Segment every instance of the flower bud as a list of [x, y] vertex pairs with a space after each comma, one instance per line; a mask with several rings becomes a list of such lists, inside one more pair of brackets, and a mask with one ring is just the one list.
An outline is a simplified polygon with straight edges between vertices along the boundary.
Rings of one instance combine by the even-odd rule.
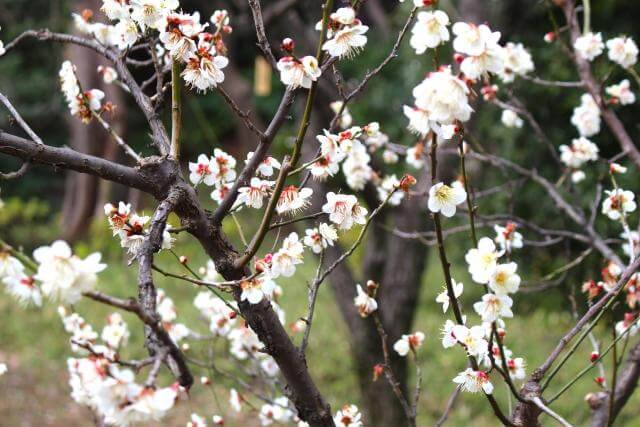
[[464, 60], [464, 56], [463, 55], [459, 53], [455, 53], [453, 57], [455, 62], [458, 64], [461, 64], [463, 61]]
[[544, 35], [544, 41], [547, 43], [552, 43], [555, 39], [556, 36], [554, 32], [549, 32]]
[[417, 180], [411, 175], [407, 174], [405, 174], [400, 181], [399, 186], [399, 187], [403, 192], [408, 193], [410, 187], [411, 187], [416, 184]]
[[377, 380], [382, 374], [384, 370], [384, 368], [382, 364], [375, 364], [373, 368], [373, 381], [377, 381]]
[[185, 256], [183, 255], [179, 257], [179, 261], [182, 265], [186, 265], [188, 262], [188, 258]]
[[600, 356], [598, 352], [596, 351], [592, 351], [590, 355], [590, 360], [592, 363], [596, 362], [599, 358]]
[[366, 284], [367, 292], [371, 295], [375, 295], [375, 292], [379, 286], [377, 283], [372, 280], [368, 280]]
[[604, 377], [600, 376], [599, 376], [594, 379], [594, 380], [597, 384], [603, 387], [605, 386], [605, 381]]
[[201, 384], [206, 385], [212, 384], [211, 383], [210, 379], [206, 376], [202, 376], [200, 379]]
[[295, 48], [295, 43], [293, 39], [286, 37], [288, 38], [283, 39], [282, 44], [281, 42], [281, 47], [283, 51], [291, 53]]

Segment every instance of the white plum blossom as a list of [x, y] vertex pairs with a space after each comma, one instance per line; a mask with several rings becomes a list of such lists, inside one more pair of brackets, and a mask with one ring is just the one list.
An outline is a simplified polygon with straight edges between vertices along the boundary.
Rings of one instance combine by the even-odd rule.
[[356, 284], [356, 291], [357, 293], [354, 299], [354, 304], [358, 309], [358, 311], [361, 317], [366, 318], [372, 313], [377, 310], [378, 306], [376, 300], [363, 290], [360, 284]]
[[623, 231], [620, 237], [626, 242], [622, 244], [622, 250], [628, 257], [633, 258], [637, 256], [640, 252], [640, 232], [636, 231], [629, 230], [629, 232]]
[[[483, 357], [488, 353], [488, 343], [485, 337], [485, 331], [483, 327], [479, 325], [474, 326], [470, 328], [464, 325], [458, 325], [448, 324], [450, 329], [449, 334], [456, 341], [464, 346], [468, 354], [472, 356]], [[445, 331], [447, 328], [447, 324], [445, 324]], [[445, 344], [444, 337], [443, 338], [443, 345]], [[446, 344], [451, 344], [449, 340]]]
[[[279, 161], [275, 158], [270, 156], [265, 156], [263, 160], [259, 164], [256, 170], [256, 173], [261, 176], [266, 178], [271, 177], [276, 169], [280, 169], [281, 165]], [[244, 163], [249, 163], [249, 162], [253, 156], [254, 152], [248, 152], [247, 157]]]
[[516, 224], [512, 222], [508, 222], [504, 228], [498, 224], [494, 225], [494, 231], [496, 232], [496, 236], [494, 240], [500, 247], [502, 251], [506, 251], [509, 252], [513, 249], [519, 249], [523, 247], [523, 238], [522, 234], [516, 231]]
[[622, 105], [626, 105], [634, 103], [636, 99], [635, 95], [630, 89], [630, 83], [628, 79], [623, 79], [620, 83], [606, 87], [605, 91], [609, 95], [617, 102]]
[[571, 173], [571, 179], [572, 183], [576, 184], [581, 182], [586, 178], [586, 174], [581, 170], [576, 170]]
[[459, 373], [453, 380], [454, 383], [459, 384], [459, 387], [464, 391], [475, 393], [482, 391], [486, 394], [492, 394], [493, 390], [493, 386], [489, 379], [489, 377], [485, 371], [475, 371], [469, 367], [465, 371]]
[[[428, 134], [431, 129], [432, 123], [430, 122], [428, 112], [425, 110], [415, 107], [404, 105], [403, 108], [404, 115], [409, 119], [409, 123], [407, 127], [411, 132], [423, 136]], [[420, 166], [416, 168], [422, 167], [422, 163]], [[409, 154], [407, 151], [407, 157]]]
[[602, 213], [606, 215], [613, 220], [619, 220], [628, 213], [635, 211], [637, 206], [635, 200], [635, 194], [629, 191], [619, 188], [612, 190], [604, 190], [607, 196], [602, 203]]
[[424, 333], [417, 331], [412, 334], [406, 335], [402, 335], [402, 337], [394, 343], [393, 348], [400, 356], [404, 357], [411, 351], [415, 351], [421, 347], [424, 341], [425, 337]]
[[309, 205], [310, 201], [309, 199], [313, 193], [313, 190], [307, 187], [299, 188], [293, 185], [285, 187], [281, 193], [276, 206], [276, 210], [278, 214], [288, 213], [293, 215], [305, 209]]
[[338, 238], [337, 232], [333, 226], [323, 222], [318, 227], [305, 230], [305, 236], [303, 241], [305, 245], [311, 248], [314, 253], [318, 254], [329, 246], [333, 246], [334, 243]]
[[[264, 346], [255, 333], [248, 327], [241, 326], [232, 330], [229, 334], [228, 337], [230, 344], [230, 353], [239, 360], [245, 360], [256, 355]], [[231, 403], [233, 407], [235, 405]]]
[[483, 24], [478, 26], [468, 23], [458, 22], [453, 25], [452, 30], [456, 36], [453, 42], [454, 49], [458, 52], [467, 55], [463, 60], [460, 66], [461, 71], [469, 78], [475, 80], [487, 72], [498, 73], [502, 71], [504, 67], [502, 48], [498, 43], [501, 36], [500, 32], [492, 32], [488, 26]]
[[533, 71], [535, 67], [531, 55], [521, 43], [516, 43], [508, 42], [502, 49], [503, 70], [499, 73], [502, 80], [507, 83], [512, 82], [515, 78], [516, 75], [523, 76]]
[[243, 400], [241, 396], [240, 396], [235, 388], [231, 388], [230, 390], [229, 403], [232, 409], [236, 412], [241, 412], [242, 408], [242, 404]]
[[303, 262], [303, 255], [304, 249], [303, 244], [299, 240], [297, 233], [292, 232], [284, 240], [281, 248], [272, 256], [271, 265], [269, 272], [272, 278], [276, 278], [280, 276], [291, 277], [295, 272], [296, 268], [295, 266]]
[[264, 198], [268, 196], [269, 192], [273, 183], [269, 181], [262, 180], [256, 177], [253, 177], [250, 182], [250, 186], [240, 187], [238, 191], [238, 196], [236, 202], [237, 205], [245, 205], [259, 210], [263, 205]]
[[447, 319], [442, 329], [442, 345], [445, 349], [450, 348], [459, 343], [456, 337], [453, 332], [456, 323], [449, 319]]
[[102, 329], [101, 338], [111, 349], [116, 349], [127, 344], [130, 335], [127, 324], [119, 313], [116, 312], [111, 314], [107, 318], [107, 325]]
[[329, 214], [329, 220], [338, 226], [339, 230], [347, 230], [352, 228], [354, 223], [364, 225], [366, 222], [367, 209], [361, 207], [356, 197], [352, 195], [336, 194], [332, 192], [328, 192], [326, 196], [327, 198], [327, 203], [322, 206], [322, 211]]
[[478, 283], [483, 284], [488, 282], [497, 265], [497, 260], [501, 254], [501, 253], [497, 251], [494, 243], [489, 237], [484, 237], [479, 240], [477, 248], [473, 248], [468, 251], [465, 256], [465, 259], [469, 266], [469, 272], [472, 276], [473, 280]]
[[577, 128], [581, 136], [588, 137], [595, 135], [600, 131], [601, 120], [599, 107], [590, 94], [583, 94], [581, 98], [581, 104], [574, 109], [571, 119], [571, 123]]
[[450, 186], [442, 183], [437, 183], [429, 189], [428, 207], [431, 212], [436, 213], [440, 213], [446, 217], [451, 217], [455, 214], [456, 206], [466, 200], [467, 195], [463, 187], [454, 185]]
[[107, 84], [111, 84], [118, 80], [118, 75], [117, 71], [113, 68], [108, 66], [99, 66], [97, 67], [97, 71], [101, 76], [102, 74], [103, 81]]
[[335, 101], [330, 103], [330, 107], [334, 114], [338, 114], [342, 111], [339, 118], [339, 124], [340, 128], [344, 129], [349, 127], [352, 123], [353, 119], [347, 107], [343, 107], [344, 104], [343, 101]]
[[333, 160], [330, 155], [324, 155], [312, 164], [308, 166], [308, 168], [313, 178], [321, 181], [331, 176], [334, 176], [339, 170], [339, 163]]
[[[451, 301], [446, 287], [444, 287], [442, 293], [438, 294], [435, 300], [438, 303], [442, 304], [443, 314], [447, 311]], [[461, 296], [463, 292], [464, 286], [462, 282], [457, 282], [452, 279], [452, 286], [455, 299]]]
[[288, 399], [285, 397], [279, 397], [274, 400], [273, 404], [268, 403], [263, 405], [260, 410], [259, 416], [260, 422], [262, 426], [268, 426], [277, 423], [288, 423], [292, 421], [294, 414], [288, 407]]
[[[378, 197], [380, 201], [384, 201], [388, 197], [390, 193], [397, 189], [400, 183], [400, 181], [395, 174], [385, 176], [377, 187]], [[398, 206], [404, 198], [404, 192], [400, 191], [395, 191], [388, 200], [388, 204], [392, 206]]]
[[205, 38], [201, 38], [198, 43], [196, 52], [189, 53], [186, 66], [181, 74], [188, 85], [200, 91], [205, 92], [209, 89], [216, 86], [224, 81], [225, 77], [222, 70], [228, 65], [229, 61], [226, 57], [218, 54], [214, 45], [208, 42]]
[[510, 109], [506, 109], [502, 111], [501, 117], [501, 121], [506, 127], [513, 128], [521, 128], [523, 125], [523, 120], [518, 116], [516, 112]]
[[135, 21], [140, 27], [144, 31], [147, 27], [158, 30], [163, 29], [166, 25], [166, 18], [168, 14], [179, 6], [179, 0], [131, 0], [130, 7], [131, 5], [131, 19]]
[[410, 46], [415, 49], [416, 54], [423, 54], [427, 49], [436, 47], [445, 42], [449, 41], [450, 35], [447, 27], [450, 23], [448, 15], [442, 11], [438, 10], [434, 11], [422, 11], [417, 14], [416, 22], [411, 31], [412, 35], [410, 39]]
[[482, 318], [483, 322], [493, 322], [503, 317], [513, 317], [513, 313], [511, 309], [513, 302], [509, 296], [505, 295], [499, 295], [488, 293], [483, 296], [481, 301], [477, 302], [473, 305], [474, 309]]
[[264, 296], [270, 295], [273, 291], [273, 287], [275, 287], [275, 282], [269, 279], [265, 279], [264, 277], [257, 277], [249, 280], [245, 280], [240, 283], [240, 287], [242, 291], [240, 299], [243, 301], [247, 301], [251, 304], [257, 304], [262, 300]]
[[488, 284], [489, 288], [494, 291], [498, 295], [504, 295], [517, 292], [519, 288], [521, 280], [520, 276], [516, 273], [517, 269], [517, 264], [513, 262], [511, 262], [504, 264], [498, 264], [490, 278]]
[[512, 379], [521, 380], [525, 378], [526, 374], [525, 367], [526, 367], [524, 359], [520, 357], [507, 359], [507, 366], [510, 375]]
[[469, 89], [466, 83], [453, 74], [450, 67], [441, 67], [438, 71], [432, 72], [417, 86], [413, 90], [413, 95], [415, 99], [415, 106], [424, 111], [429, 121], [444, 124], [451, 124], [458, 120], [463, 122], [469, 120], [472, 110], [468, 102]]
[[36, 306], [40, 307], [42, 304], [42, 295], [40, 289], [36, 284], [34, 278], [26, 275], [22, 272], [17, 272], [14, 274], [7, 275], [1, 278], [8, 293], [17, 299], [19, 303], [26, 305], [32, 303]]
[[190, 414], [190, 421], [187, 422], [186, 427], [206, 427], [206, 418], [202, 417], [195, 413]]
[[198, 158], [196, 163], [189, 162], [189, 169], [190, 173], [189, 178], [192, 184], [196, 185], [203, 183], [208, 186], [212, 186], [216, 183], [217, 179], [213, 172], [212, 160], [204, 154], [200, 154]]
[[607, 41], [606, 44], [608, 51], [608, 58], [612, 61], [618, 64], [624, 68], [630, 68], [636, 64], [638, 57], [638, 47], [632, 38], [624, 36], [620, 36]]
[[395, 151], [389, 149], [385, 149], [382, 154], [382, 157], [385, 164], [394, 164], [398, 162], [399, 158], [398, 154], [394, 152]]
[[595, 161], [598, 159], [599, 149], [597, 145], [585, 137], [581, 137], [572, 140], [571, 146], [564, 145], [564, 144], [559, 147], [560, 153], [560, 158], [563, 163], [569, 167], [574, 168], [579, 168], [584, 164], [591, 161]]
[[300, 59], [295, 58], [291, 56], [287, 56], [280, 59], [277, 64], [277, 67], [280, 72], [280, 76], [282, 83], [294, 89], [300, 87], [308, 89], [311, 88], [312, 83], [318, 80], [321, 74], [321, 70], [315, 57], [311, 56], [306, 56]]
[[356, 405], [345, 405], [339, 410], [337, 412], [334, 417], [334, 422], [336, 425], [336, 427], [363, 427], [362, 416], [358, 409]]
[[53, 242], [51, 246], [43, 246], [36, 249], [33, 254], [33, 258], [38, 264], [38, 269], [34, 278], [40, 282], [42, 293], [54, 301], [61, 301], [67, 304], [73, 304], [79, 300], [84, 292], [93, 290], [97, 283], [97, 274], [106, 268], [105, 264], [100, 263], [101, 254], [94, 253], [83, 259], [73, 254], [68, 244], [61, 240]]
[[18, 259], [11, 255], [11, 252], [7, 250], [0, 250], [0, 278], [8, 276], [17, 276], [24, 272], [24, 266]]
[[0, 377], [8, 372], [8, 368], [6, 363], [0, 363]]
[[575, 41], [573, 46], [578, 55], [582, 58], [588, 61], [591, 61], [601, 54], [604, 50], [605, 45], [602, 40], [602, 34], [589, 32], [578, 37]]
[[345, 58], [351, 58], [356, 55], [359, 51], [363, 49], [367, 42], [367, 38], [364, 34], [368, 31], [369, 27], [361, 24], [359, 20], [355, 19], [350, 25], [346, 25], [333, 33], [331, 38], [322, 45], [322, 49], [334, 57]]

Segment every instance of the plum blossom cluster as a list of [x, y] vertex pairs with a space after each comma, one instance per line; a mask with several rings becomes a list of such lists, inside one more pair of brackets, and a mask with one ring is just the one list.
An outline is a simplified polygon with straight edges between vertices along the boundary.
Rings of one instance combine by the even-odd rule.
[[62, 65], [59, 74], [61, 88], [71, 114], [78, 117], [85, 123], [90, 122], [94, 114], [100, 114], [103, 109], [110, 110], [109, 104], [101, 105], [105, 95], [100, 89], [93, 89], [86, 91], [82, 91], [75, 72], [75, 66], [69, 61], [65, 61]]
[[[343, 7], [330, 14], [327, 32], [327, 40], [322, 46], [322, 50], [328, 53], [330, 56], [340, 58], [352, 58], [362, 50], [368, 41], [365, 35], [369, 28], [365, 25], [356, 17], [356, 13], [354, 9], [350, 7]], [[322, 29], [322, 20], [316, 26], [317, 31]]]
[[195, 163], [189, 162], [189, 169], [190, 173], [189, 178], [190, 182], [195, 186], [202, 184], [215, 188], [211, 194], [211, 198], [215, 201], [219, 203], [224, 199], [236, 178], [236, 159], [232, 156], [220, 149], [216, 148], [212, 157], [205, 154], [200, 154]]
[[[113, 233], [113, 236], [117, 236], [120, 240], [121, 247], [126, 249], [129, 255], [133, 258], [137, 255], [148, 233], [148, 229], [150, 218], [149, 216], [141, 216], [131, 210], [131, 205], [123, 202], [119, 202], [117, 207], [111, 203], [107, 203], [104, 207], [104, 212], [107, 218], [108, 223]], [[171, 227], [168, 224], [163, 232], [162, 249], [171, 249], [174, 240], [169, 231]]]

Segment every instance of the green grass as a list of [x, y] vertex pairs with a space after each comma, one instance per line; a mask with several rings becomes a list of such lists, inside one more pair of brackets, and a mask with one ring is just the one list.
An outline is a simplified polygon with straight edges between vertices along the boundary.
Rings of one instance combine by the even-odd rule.
[[[41, 309], [20, 307], [4, 292], [0, 297], [0, 360], [8, 362], [11, 371], [0, 379], [0, 403], [0, 425], [31, 426], [85, 426], [87, 412], [69, 399], [65, 360], [72, 355], [54, 304], [48, 303]], [[423, 388], [419, 408], [419, 425], [434, 425], [455, 385], [450, 380], [465, 367], [465, 359], [460, 349], [443, 350], [440, 343], [439, 329], [446, 318], [434, 299], [441, 288], [442, 278], [437, 258], [430, 256], [414, 330], [422, 330], [428, 337], [419, 355], [423, 376]], [[350, 356], [348, 335], [328, 286], [322, 286], [308, 352], [311, 372], [328, 401], [334, 409], [348, 402], [360, 404]], [[528, 367], [539, 366], [572, 322], [569, 315], [534, 307], [526, 309], [527, 315], [518, 315], [519, 307], [527, 306], [528, 295], [522, 294], [515, 298], [516, 317], [508, 322], [507, 346], [517, 355], [525, 357]], [[224, 412], [230, 380], [213, 376], [214, 387], [210, 390], [197, 383], [191, 391], [189, 400], [179, 403], [177, 410], [161, 425], [184, 425], [189, 413], [194, 411], [207, 416]], [[552, 407], [576, 426], [587, 424], [589, 414], [584, 399], [585, 394], [598, 390], [592, 379], [597, 375], [595, 369], [581, 380]], [[454, 426], [496, 426], [497, 422], [482, 395], [462, 394], [447, 424]], [[192, 302], [198, 290], [195, 286], [156, 275], [157, 286], [166, 290], [177, 304], [179, 320], [203, 333], [207, 328], [198, 318]], [[278, 280], [285, 292], [280, 302], [287, 312], [287, 324], [306, 314], [306, 283], [316, 268], [310, 264], [298, 269], [295, 276], [287, 280]], [[136, 264], [130, 267], [119, 257], [109, 260], [110, 268], [100, 274], [100, 290], [121, 297], [136, 295]], [[591, 348], [585, 343], [549, 387], [551, 394], [587, 364]], [[83, 300], [75, 308], [99, 331], [111, 309]], [[233, 372], [232, 365], [227, 359], [223, 342], [211, 347], [210, 343], [193, 342], [189, 357], [204, 358], [203, 354], [212, 347], [218, 355], [215, 359], [221, 368]], [[127, 315], [132, 335], [124, 357], [136, 358], [144, 356], [142, 328], [131, 316]], [[471, 316], [469, 307], [480, 295], [481, 287], [473, 285], [465, 271], [458, 269], [453, 275], [467, 284], [463, 298], [467, 313]], [[195, 244], [181, 239], [179, 252], [188, 256], [192, 265], [199, 266], [205, 261]], [[639, 398], [635, 397], [619, 418], [617, 425], [633, 425], [633, 420], [640, 415]], [[510, 405], [504, 384], [494, 377], [497, 397], [506, 411]], [[248, 426], [256, 424], [255, 417], [246, 420], [228, 413], [227, 426]], [[180, 268], [170, 254], [161, 254], [158, 262], [174, 272]], [[553, 421], [543, 415], [543, 425], [554, 425]], [[350, 262], [357, 264], [360, 254], [356, 253]], [[196, 378], [206, 373], [196, 367]], [[549, 293], [549, 298], [560, 298], [559, 294]], [[609, 337], [605, 331], [599, 331], [599, 336]]]

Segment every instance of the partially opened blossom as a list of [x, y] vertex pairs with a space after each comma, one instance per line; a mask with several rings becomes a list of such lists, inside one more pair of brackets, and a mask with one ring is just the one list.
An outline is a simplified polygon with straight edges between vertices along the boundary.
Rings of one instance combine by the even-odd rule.
[[584, 94], [581, 98], [581, 104], [574, 109], [571, 119], [571, 123], [577, 128], [581, 136], [588, 137], [592, 136], [600, 132], [601, 118], [599, 108], [595, 101], [593, 100], [592, 96], [588, 94]]
[[484, 237], [479, 240], [477, 248], [470, 249], [465, 256], [465, 259], [469, 266], [469, 271], [474, 281], [478, 283], [487, 283], [494, 271], [497, 265], [497, 260], [502, 253], [498, 252], [494, 243], [490, 238]]
[[400, 191], [395, 191], [399, 187], [400, 181], [395, 174], [384, 177], [381, 182], [377, 187], [377, 191], [379, 200], [382, 201], [386, 200], [389, 194], [394, 191], [393, 196], [392, 194], [387, 203], [392, 206], [398, 206], [401, 202], [404, 197], [404, 192]]
[[519, 249], [523, 247], [523, 238], [522, 234], [516, 231], [517, 225], [512, 222], [508, 222], [504, 228], [498, 224], [494, 225], [494, 231], [496, 232], [496, 236], [494, 240], [500, 247], [502, 251], [507, 251], [509, 252], [513, 249]]
[[[438, 303], [442, 304], [443, 313], [446, 313], [450, 304], [450, 299], [448, 291], [446, 287], [444, 287], [442, 293], [438, 294], [435, 300]], [[462, 282], [457, 282], [452, 279], [452, 285], [455, 299], [461, 296], [463, 292], [464, 286]]]
[[521, 380], [525, 379], [526, 373], [525, 368], [526, 366], [523, 358], [520, 357], [516, 358], [507, 360], [507, 367], [509, 371], [509, 374], [512, 379]]
[[83, 259], [73, 254], [68, 244], [61, 240], [57, 240], [50, 246], [41, 246], [34, 251], [33, 256], [38, 265], [38, 270], [34, 278], [41, 283], [42, 293], [54, 301], [61, 301], [68, 304], [73, 304], [81, 298], [83, 292], [93, 290], [97, 283], [97, 274], [106, 268], [105, 264], [100, 263], [101, 257], [100, 253], [94, 253]]
[[623, 239], [622, 250], [628, 257], [633, 258], [640, 253], [640, 233], [637, 231], [629, 230], [629, 232], [623, 231], [620, 237]]
[[511, 309], [513, 302], [509, 296], [505, 295], [499, 295], [488, 293], [483, 296], [481, 301], [477, 302], [473, 305], [474, 309], [482, 318], [483, 322], [492, 322], [504, 317], [513, 317], [513, 313]]
[[399, 340], [394, 343], [393, 347], [396, 352], [401, 356], [405, 356], [411, 351], [415, 351], [421, 347], [424, 341], [425, 337], [424, 333], [419, 331], [412, 334], [407, 335], [403, 335]]
[[236, 159], [232, 156], [220, 149], [216, 148], [210, 163], [211, 169], [218, 183], [225, 183], [234, 181], [237, 175], [235, 169], [236, 163]]
[[626, 334], [630, 337], [635, 336], [640, 328], [638, 324], [638, 320], [635, 314], [631, 313], [624, 313], [624, 320], [617, 322], [615, 326], [616, 334], [619, 335]]
[[354, 224], [366, 224], [367, 209], [361, 207], [356, 197], [351, 195], [336, 194], [330, 191], [327, 195], [327, 203], [322, 206], [322, 211], [329, 214], [329, 220], [338, 226], [339, 229], [343, 230], [347, 230], [353, 227]]
[[323, 44], [322, 49], [334, 57], [345, 58], [351, 58], [361, 51], [367, 43], [367, 38], [364, 34], [368, 31], [369, 27], [361, 24], [359, 20], [355, 20], [351, 25], [347, 25], [335, 32], [330, 39]]
[[170, 13], [167, 18], [168, 25], [165, 31], [160, 33], [160, 40], [168, 51], [171, 57], [182, 62], [188, 62], [191, 56], [195, 54], [197, 50], [197, 46], [194, 40], [207, 26], [200, 23], [200, 16], [198, 12], [192, 14], [180, 13]]
[[574, 168], [579, 168], [584, 164], [588, 162], [598, 160], [599, 149], [597, 145], [585, 137], [581, 137], [572, 140], [572, 144], [569, 146], [562, 144], [559, 148], [561, 154], [560, 158], [563, 163], [569, 167]]
[[458, 341], [453, 331], [456, 325], [456, 323], [449, 319], [447, 319], [441, 331], [442, 335], [442, 346], [446, 349], [454, 346], [458, 344]]
[[611, 96], [613, 100], [621, 105], [626, 105], [635, 103], [636, 98], [635, 94], [630, 90], [630, 83], [628, 79], [623, 79], [620, 83], [606, 87], [605, 92]]
[[241, 396], [240, 396], [235, 388], [231, 388], [230, 390], [229, 399], [229, 403], [232, 409], [236, 412], [241, 412], [242, 408], [242, 404], [243, 400]]
[[104, 343], [112, 349], [116, 349], [127, 344], [130, 335], [128, 327], [121, 315], [115, 311], [107, 317], [107, 323], [103, 329], [101, 334], [101, 338]]
[[521, 280], [520, 276], [516, 272], [517, 268], [517, 264], [513, 262], [503, 264], [498, 264], [494, 270], [488, 282], [489, 288], [494, 291], [498, 295], [504, 295], [517, 292], [519, 288]]
[[18, 259], [11, 255], [10, 251], [6, 250], [0, 250], [0, 279], [9, 276], [17, 276], [21, 274], [24, 270], [24, 266]]
[[329, 246], [333, 246], [338, 237], [337, 232], [333, 226], [323, 222], [318, 227], [305, 230], [305, 236], [303, 241], [305, 245], [311, 248], [313, 252], [317, 254], [321, 252]]
[[332, 111], [336, 114], [340, 113], [342, 111], [338, 119], [339, 127], [343, 129], [348, 128], [352, 123], [353, 119], [349, 111], [348, 107], [344, 106], [343, 101], [335, 101], [330, 103], [330, 107]]
[[280, 196], [276, 205], [276, 210], [278, 214], [289, 213], [293, 215], [305, 209], [310, 203], [310, 198], [313, 193], [313, 190], [307, 187], [299, 188], [293, 185], [291, 185], [284, 188]]
[[472, 356], [483, 357], [488, 353], [488, 343], [485, 337], [485, 331], [483, 327], [478, 325], [469, 328], [464, 325], [453, 325], [450, 333], [455, 340], [464, 346], [468, 354]]
[[346, 405], [336, 412], [333, 420], [337, 427], [363, 427], [362, 416], [357, 406], [353, 405]]
[[190, 417], [190, 421], [187, 422], [186, 427], [205, 427], [207, 426], [205, 418], [200, 416], [196, 413], [192, 413]]
[[502, 111], [501, 117], [501, 121], [506, 127], [513, 128], [521, 128], [523, 125], [523, 120], [518, 116], [516, 112], [510, 109], [506, 109]]
[[[428, 134], [431, 129], [432, 124], [429, 118], [429, 115], [427, 111], [414, 106], [413, 107], [405, 105], [403, 108], [404, 115], [409, 119], [409, 123], [407, 127], [411, 132], [420, 135], [424, 136]], [[421, 167], [421, 162], [419, 166], [415, 166], [412, 162], [411, 164], [417, 168]], [[407, 157], [409, 157], [408, 149], [407, 151]]]
[[277, 64], [277, 67], [280, 72], [281, 81], [286, 85], [292, 88], [302, 87], [307, 89], [311, 88], [312, 83], [316, 81], [321, 76], [321, 71], [317, 59], [312, 56], [306, 56], [300, 59], [291, 56], [287, 56], [280, 59]]
[[605, 190], [606, 196], [602, 204], [602, 213], [606, 215], [613, 220], [619, 220], [628, 213], [635, 211], [637, 206], [634, 193], [620, 188], [612, 190]]
[[240, 299], [243, 301], [247, 301], [251, 304], [258, 304], [262, 300], [264, 296], [271, 294], [272, 288], [276, 284], [272, 281], [261, 277], [257, 277], [249, 280], [245, 280], [240, 283], [241, 293]]
[[459, 373], [453, 380], [453, 382], [459, 385], [462, 390], [472, 393], [476, 393], [482, 391], [487, 394], [492, 394], [493, 390], [493, 386], [489, 379], [489, 377], [487, 373], [483, 371], [475, 371], [468, 367], [465, 371]]
[[270, 274], [272, 278], [276, 278], [281, 275], [285, 277], [290, 277], [295, 273], [296, 265], [303, 263], [303, 255], [304, 249], [303, 244], [299, 240], [297, 233], [292, 232], [284, 240], [281, 248], [272, 256], [271, 263]]
[[456, 36], [453, 43], [453, 47], [457, 52], [467, 55], [463, 60], [460, 66], [462, 72], [469, 78], [475, 80], [487, 72], [498, 73], [502, 71], [504, 66], [502, 48], [498, 43], [501, 35], [500, 32], [492, 32], [488, 26], [483, 24], [478, 26], [471, 24], [462, 22], [458, 22], [453, 25], [452, 30]]
[[345, 142], [343, 145], [347, 148], [346, 157], [342, 165], [342, 169], [343, 173], [346, 178], [347, 184], [351, 189], [358, 191], [363, 190], [367, 182], [372, 179], [373, 171], [369, 163], [371, 159], [364, 144], [358, 140], [354, 140], [349, 143]]
[[601, 33], [594, 33], [591, 32], [584, 34], [577, 38], [574, 43], [574, 48], [577, 54], [582, 58], [591, 61], [601, 54], [604, 50], [605, 46], [603, 42]]
[[410, 39], [410, 46], [415, 49], [416, 54], [422, 54], [428, 49], [434, 48], [445, 42], [449, 41], [450, 36], [447, 27], [450, 23], [448, 15], [444, 11], [437, 10], [435, 11], [422, 11], [417, 14], [416, 22], [411, 30], [412, 35]]
[[6, 364], [7, 363], [0, 363], [0, 377], [8, 372], [8, 368]]
[[369, 316], [372, 313], [377, 310], [378, 306], [376, 300], [370, 296], [368, 292], [365, 292], [362, 288], [360, 284], [356, 284], [356, 291], [357, 293], [354, 299], [354, 304], [357, 308], [360, 316], [364, 318]]
[[294, 413], [288, 407], [289, 403], [287, 397], [279, 397], [274, 400], [273, 404], [268, 403], [263, 405], [260, 410], [259, 418], [262, 426], [269, 426], [275, 423], [282, 424], [290, 423], [294, 417]]
[[450, 67], [442, 67], [437, 71], [429, 73], [425, 79], [417, 86], [413, 90], [413, 95], [415, 99], [415, 106], [425, 111], [430, 121], [442, 124], [451, 124], [457, 120], [464, 122], [469, 119], [472, 111], [468, 101], [469, 89], [465, 82], [453, 74]]
[[413, 167], [417, 169], [421, 169], [424, 165], [425, 160], [424, 145], [423, 143], [419, 143], [414, 146], [407, 149], [406, 152], [406, 162]]
[[220, 426], [224, 425], [224, 418], [218, 415], [213, 415], [212, 417], [212, 421], [214, 426]]
[[[253, 357], [256, 357], [257, 353], [265, 346], [263, 344], [259, 339], [255, 332], [248, 327], [244, 326], [240, 326], [232, 330], [227, 337], [230, 344], [229, 350], [232, 355], [239, 360], [246, 360]], [[235, 409], [240, 407], [240, 396], [231, 389], [230, 403]], [[236, 402], [231, 401], [235, 396]], [[241, 409], [237, 409], [238, 413]]]
[[607, 41], [606, 44], [608, 51], [608, 58], [612, 61], [618, 64], [624, 68], [628, 68], [633, 66], [636, 64], [638, 57], [638, 47], [632, 38], [624, 36], [620, 36]]
[[441, 183], [437, 183], [429, 189], [428, 207], [431, 212], [436, 213], [440, 213], [446, 217], [451, 217], [455, 214], [456, 206], [466, 200], [467, 195], [464, 189], [460, 186], [451, 186]]

